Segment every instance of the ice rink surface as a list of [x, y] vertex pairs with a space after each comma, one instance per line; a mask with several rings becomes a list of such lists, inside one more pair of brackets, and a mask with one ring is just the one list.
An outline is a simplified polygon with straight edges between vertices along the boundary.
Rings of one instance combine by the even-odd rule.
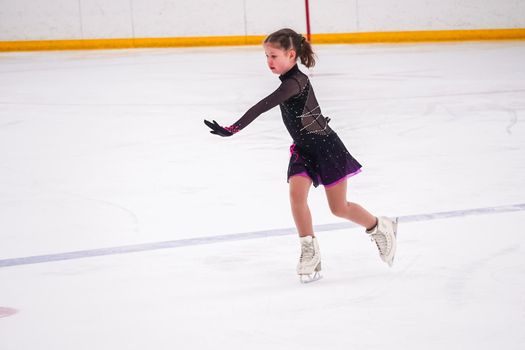
[[[360, 228], [340, 226], [345, 223], [330, 214], [322, 187], [311, 191], [310, 202], [323, 255], [323, 279], [313, 284], [301, 285], [294, 271], [300, 250], [289, 208], [286, 178], [290, 140], [276, 107], [231, 139], [210, 135], [201, 121], [208, 117], [228, 126], [280, 84], [266, 66], [264, 53], [260, 47], [17, 53], [0, 53], [0, 350], [59, 349], [521, 349], [525, 341], [525, 64], [525, 42], [515, 42], [317, 46], [318, 66], [308, 72], [323, 112], [353, 155], [364, 165], [363, 172], [349, 180], [348, 198], [381, 215], [401, 217], [396, 260], [392, 269], [381, 263], [375, 247]], [[129, 246], [140, 248], [124, 254]]]

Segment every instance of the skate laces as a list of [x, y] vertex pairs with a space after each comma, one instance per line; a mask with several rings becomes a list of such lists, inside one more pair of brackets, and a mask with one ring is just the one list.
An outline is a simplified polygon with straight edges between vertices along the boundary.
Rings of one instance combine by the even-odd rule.
[[371, 238], [371, 241], [375, 242], [381, 255], [385, 255], [388, 253], [389, 247], [389, 243], [386, 234], [380, 233], [370, 234]]
[[310, 243], [306, 242], [302, 242], [301, 247], [301, 254], [300, 259], [301, 263], [303, 261], [311, 260], [313, 258], [314, 254], [314, 246], [313, 242]]

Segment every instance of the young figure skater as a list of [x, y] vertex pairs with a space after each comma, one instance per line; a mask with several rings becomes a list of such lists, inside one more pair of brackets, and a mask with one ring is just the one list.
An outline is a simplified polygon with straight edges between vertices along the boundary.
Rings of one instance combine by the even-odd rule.
[[392, 267], [396, 248], [397, 220], [393, 221], [385, 217], [375, 217], [358, 204], [347, 201], [347, 178], [357, 174], [361, 171], [361, 166], [348, 151], [338, 136], [328, 125], [330, 119], [323, 116], [308, 77], [298, 69], [297, 60], [310, 69], [315, 63], [315, 55], [309, 42], [301, 35], [290, 29], [282, 29], [271, 34], [264, 40], [263, 45], [269, 68], [274, 74], [278, 74], [282, 84], [275, 91], [252, 107], [233, 125], [224, 127], [215, 122], [204, 121], [206, 125], [212, 129], [211, 133], [224, 137], [231, 136], [244, 128], [261, 114], [279, 105], [284, 123], [293, 140], [288, 170], [288, 178], [291, 210], [300, 237], [301, 253], [297, 269], [301, 282], [310, 282], [320, 278], [321, 260], [319, 246], [313, 230], [312, 219], [307, 202], [308, 194], [312, 184], [316, 187], [320, 184], [324, 186], [330, 209], [334, 215], [347, 219], [365, 228], [367, 233], [376, 244], [382, 260]]

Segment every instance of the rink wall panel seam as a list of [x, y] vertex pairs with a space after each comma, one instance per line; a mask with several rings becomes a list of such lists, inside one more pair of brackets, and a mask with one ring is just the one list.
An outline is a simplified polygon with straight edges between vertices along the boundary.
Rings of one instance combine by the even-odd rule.
[[[57, 50], [77, 50], [112, 49], [151, 48], [188, 47], [235, 46], [260, 45], [266, 36], [260, 35], [247, 35], [243, 36], [213, 36], [191, 37], [155, 38], [134, 38], [93, 39], [59, 40], [17, 41], [0, 41], [0, 51], [34, 51]], [[525, 28], [518, 28], [514, 29], [495, 29], [461, 30], [417, 31], [382, 32], [312, 34], [312, 44], [350, 44], [373, 43], [399, 43], [422, 42], [461, 41], [508, 40], [525, 40]]]

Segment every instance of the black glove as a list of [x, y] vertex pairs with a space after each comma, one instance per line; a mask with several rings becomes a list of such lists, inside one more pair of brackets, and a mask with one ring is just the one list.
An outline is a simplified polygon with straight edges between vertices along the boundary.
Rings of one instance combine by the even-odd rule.
[[212, 129], [213, 130], [209, 132], [217, 135], [224, 137], [232, 136], [234, 134], [232, 132], [221, 126], [214, 120], [213, 119], [213, 123], [207, 120], [204, 120], [204, 122], [208, 127]]

